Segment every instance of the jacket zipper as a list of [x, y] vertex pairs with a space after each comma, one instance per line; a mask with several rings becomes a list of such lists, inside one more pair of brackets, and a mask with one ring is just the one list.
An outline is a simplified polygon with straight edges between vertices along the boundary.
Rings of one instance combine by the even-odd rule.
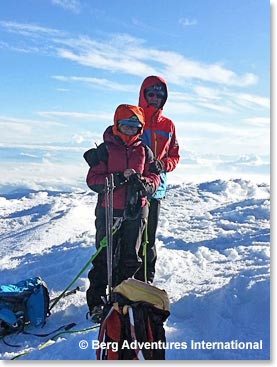
[[[126, 146], [125, 150], [126, 158], [126, 169], [129, 168], [129, 164], [128, 153], [128, 148], [130, 147]], [[127, 203], [127, 189], [125, 186], [125, 201], [124, 208], [126, 207]]]
[[156, 143], [155, 134], [153, 130], [153, 122], [155, 113], [153, 113], [153, 116], [152, 114], [150, 124], [151, 140], [151, 148], [154, 154], [154, 158], [156, 158]]

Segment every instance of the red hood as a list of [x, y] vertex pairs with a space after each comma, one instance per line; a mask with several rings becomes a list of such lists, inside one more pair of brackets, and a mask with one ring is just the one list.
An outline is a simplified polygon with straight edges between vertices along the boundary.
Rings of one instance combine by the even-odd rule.
[[160, 83], [164, 85], [166, 93], [166, 95], [165, 97], [159, 110], [162, 110], [166, 102], [168, 94], [166, 81], [161, 77], [157, 76], [147, 76], [149, 77], [145, 78], [141, 86], [139, 97], [139, 106], [143, 108], [146, 114], [147, 107], [152, 109], [152, 114], [156, 109], [152, 106], [148, 106], [148, 104], [144, 96], [144, 90], [149, 87]]
[[[114, 117], [114, 124], [112, 128], [112, 131], [114, 135], [119, 137], [126, 145], [130, 145], [136, 141], [141, 135], [143, 132], [143, 128], [145, 124], [144, 112], [142, 108], [141, 107], [125, 104], [123, 104], [118, 106], [115, 112]], [[142, 125], [142, 128], [140, 129], [138, 134], [133, 136], [128, 136], [121, 133], [117, 128], [117, 122], [122, 119], [126, 119], [132, 117], [130, 116], [136, 115], [138, 119]], [[105, 132], [104, 135], [105, 137]]]
[[130, 116], [136, 115], [139, 121], [140, 121], [143, 127], [145, 124], [144, 116], [144, 112], [142, 108], [140, 107], [126, 104], [122, 104], [117, 107], [117, 108], [114, 115], [114, 125], [116, 126], [118, 120], [122, 119], [126, 119], [132, 117]]

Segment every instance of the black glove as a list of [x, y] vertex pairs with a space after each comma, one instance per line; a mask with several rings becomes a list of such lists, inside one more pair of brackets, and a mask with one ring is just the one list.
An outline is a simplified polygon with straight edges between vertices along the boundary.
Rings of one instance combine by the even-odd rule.
[[149, 169], [149, 171], [158, 175], [164, 170], [164, 165], [162, 161], [160, 160], [155, 160], [150, 164]]
[[137, 173], [130, 175], [129, 180], [130, 184], [134, 187], [135, 190], [141, 193], [141, 196], [153, 195], [155, 191], [155, 186], [144, 179], [141, 179], [141, 175]]
[[114, 178], [114, 183], [115, 187], [117, 187], [121, 185], [126, 182], [126, 178], [125, 178], [123, 173], [121, 172], [117, 172], [119, 173], [115, 173], [113, 174]]

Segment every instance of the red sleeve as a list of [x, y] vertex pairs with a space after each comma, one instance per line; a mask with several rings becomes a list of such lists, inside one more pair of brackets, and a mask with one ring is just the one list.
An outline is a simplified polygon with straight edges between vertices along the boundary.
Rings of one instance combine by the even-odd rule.
[[100, 161], [100, 163], [96, 166], [90, 168], [88, 172], [86, 181], [88, 186], [94, 191], [98, 192], [98, 193], [103, 191], [104, 190], [105, 182], [105, 177], [106, 179], [108, 173], [106, 164], [104, 162]]
[[173, 171], [176, 167], [178, 163], [180, 158], [179, 153], [179, 147], [178, 142], [176, 136], [175, 128], [174, 126], [172, 136], [168, 152], [166, 156], [162, 159], [163, 164], [164, 162], [165, 171], [168, 172], [169, 172]]

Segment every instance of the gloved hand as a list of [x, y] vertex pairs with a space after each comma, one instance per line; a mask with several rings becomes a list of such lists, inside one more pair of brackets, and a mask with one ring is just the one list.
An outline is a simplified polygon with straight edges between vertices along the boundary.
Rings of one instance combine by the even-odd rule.
[[134, 188], [135, 186], [136, 191], [141, 191], [139, 190], [144, 189], [143, 181], [141, 179], [141, 175], [138, 173], [134, 173], [129, 176], [128, 181]]
[[141, 196], [151, 195], [155, 192], [155, 188], [154, 185], [148, 182], [144, 179], [142, 179], [140, 174], [137, 173], [130, 175], [129, 180], [130, 184], [134, 186], [135, 189], [141, 193]]
[[154, 160], [150, 165], [149, 168], [150, 172], [154, 173], [158, 175], [164, 170], [164, 163], [160, 160], [156, 160], [158, 159]]
[[126, 182], [126, 178], [125, 178], [123, 173], [121, 172], [116, 172], [118, 173], [114, 173], [114, 183], [115, 187], [117, 187], [121, 185]]

